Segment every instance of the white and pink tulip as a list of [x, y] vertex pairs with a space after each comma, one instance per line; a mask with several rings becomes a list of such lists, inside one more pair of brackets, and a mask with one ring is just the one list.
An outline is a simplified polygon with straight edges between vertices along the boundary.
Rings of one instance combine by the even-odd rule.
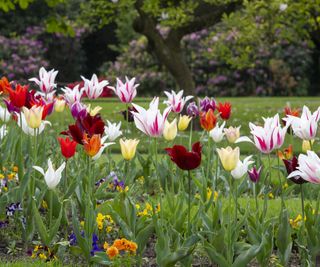
[[168, 98], [168, 100], [164, 101], [165, 105], [166, 103], [168, 107], [171, 107], [172, 112], [176, 113], [180, 113], [183, 109], [186, 102], [193, 98], [193, 96], [189, 96], [183, 97], [183, 93], [184, 91], [182, 90], [177, 93], [175, 93], [172, 89], [171, 93], [170, 93], [166, 91], [164, 92]]

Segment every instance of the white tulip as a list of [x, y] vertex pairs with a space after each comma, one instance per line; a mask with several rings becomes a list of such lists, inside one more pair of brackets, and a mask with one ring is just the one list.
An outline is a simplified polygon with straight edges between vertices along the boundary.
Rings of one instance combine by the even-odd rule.
[[223, 131], [224, 129], [224, 127], [226, 123], [227, 122], [223, 122], [221, 126], [219, 128], [219, 123], [217, 124], [215, 128], [212, 129], [209, 133], [210, 137], [212, 138], [215, 143], [219, 143], [223, 138], [225, 134]]
[[239, 160], [235, 169], [231, 171], [231, 174], [234, 179], [239, 179], [241, 178], [247, 173], [249, 165], [254, 163], [254, 161], [251, 161], [252, 155], [251, 155], [247, 157], [243, 160], [243, 162], [240, 160]]
[[112, 141], [116, 140], [118, 137], [122, 135], [122, 131], [120, 130], [121, 126], [121, 122], [117, 123], [119, 124], [113, 123], [111, 123], [111, 122], [107, 120], [107, 126], [105, 126], [104, 131], [106, 135], [107, 135], [109, 140]]
[[0, 119], [5, 122], [8, 122], [11, 116], [11, 115], [7, 109], [2, 107], [1, 105], [0, 108]]

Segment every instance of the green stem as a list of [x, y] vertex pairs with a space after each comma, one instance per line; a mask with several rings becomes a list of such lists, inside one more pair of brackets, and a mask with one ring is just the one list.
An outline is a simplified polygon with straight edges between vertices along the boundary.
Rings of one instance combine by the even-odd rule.
[[231, 222], [232, 222], [231, 218], [231, 214], [232, 198], [232, 191], [231, 189], [232, 177], [230, 173], [229, 178], [229, 187], [228, 204], [228, 261], [231, 267], [232, 261], [232, 257], [233, 259], [232, 252], [232, 247], [231, 249], [232, 243], [232, 233]]
[[238, 191], [237, 184], [237, 180], [234, 180], [234, 184], [235, 196], [235, 221], [234, 219], [235, 223], [236, 225], [238, 221]]
[[51, 189], [49, 189], [49, 203], [50, 201], [49, 206], [49, 229], [51, 229], [52, 223], [52, 217], [53, 205], [52, 201], [53, 203], [53, 193]]
[[191, 150], [192, 146], [192, 141], [193, 127], [193, 118], [191, 121], [190, 128], [189, 143], [189, 150]]
[[208, 146], [207, 161], [206, 177], [207, 180], [209, 177], [210, 162], [211, 160], [211, 138], [209, 134], [209, 131], [208, 134]]
[[127, 135], [127, 139], [129, 136], [129, 116], [128, 103], [126, 103], [126, 125]]
[[191, 234], [191, 173], [189, 169], [188, 172], [188, 238]]
[[68, 160], [66, 157], [65, 162], [64, 177], [63, 185], [63, 189], [66, 190], [68, 186], [67, 179], [67, 164]]
[[259, 208], [257, 196], [256, 188], [256, 184], [254, 182], [253, 185], [253, 192], [255, 200], [256, 210], [256, 211], [258, 215], [259, 218]]
[[[277, 152], [277, 161], [278, 167], [277, 169], [278, 177], [280, 184], [280, 188], [281, 204], [281, 208], [282, 210], [285, 206], [285, 204], [283, 194], [283, 187], [281, 179], [280, 168], [280, 159]], [[279, 150], [278, 151], [279, 153]]]
[[303, 224], [304, 225], [305, 212], [304, 207], [304, 195], [303, 188], [303, 184], [300, 184], [301, 201], [301, 208], [302, 212]]
[[160, 199], [160, 213], [162, 218], [163, 213], [162, 198], [162, 193], [161, 178], [159, 174], [158, 173], [158, 160], [157, 153], [158, 155], [157, 146], [157, 138], [154, 138], [154, 154], [155, 160], [154, 162], [156, 174], [158, 182]]

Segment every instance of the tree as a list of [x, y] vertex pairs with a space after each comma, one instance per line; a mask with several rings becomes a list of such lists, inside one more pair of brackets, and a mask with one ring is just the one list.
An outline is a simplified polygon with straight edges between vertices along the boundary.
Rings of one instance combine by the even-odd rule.
[[[241, 7], [242, 1], [238, 0], [187, 0], [183, 1], [165, 0], [115, 0], [111, 2], [102, 0], [90, 0], [82, 6], [83, 11], [82, 16], [89, 24], [101, 27], [105, 25], [116, 18], [134, 10], [133, 29], [147, 38], [148, 42], [148, 51], [154, 54], [160, 63], [165, 66], [172, 75], [180, 88], [189, 93], [193, 92], [195, 86], [192, 73], [186, 61], [183, 49], [181, 45], [182, 38], [186, 35], [214, 25], [220, 22], [224, 16], [233, 12]], [[161, 30], [160, 26], [165, 27], [166, 33]]]

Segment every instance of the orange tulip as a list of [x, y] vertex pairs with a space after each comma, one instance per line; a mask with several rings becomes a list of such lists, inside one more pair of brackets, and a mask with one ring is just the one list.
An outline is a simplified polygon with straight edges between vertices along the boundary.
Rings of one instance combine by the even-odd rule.
[[213, 110], [211, 109], [210, 109], [206, 112], [202, 112], [200, 115], [200, 123], [202, 128], [208, 131], [212, 130], [216, 125], [217, 121], [217, 117], [215, 115]]
[[8, 88], [11, 88], [10, 84], [6, 77], [2, 77], [0, 80], [0, 92], [6, 94], [8, 94]]
[[293, 156], [293, 148], [291, 144], [290, 144], [288, 148], [286, 148], [282, 151], [279, 150], [277, 153], [278, 157], [282, 160], [284, 159], [288, 160], [292, 158]]
[[90, 139], [86, 133], [83, 137], [84, 149], [87, 155], [91, 156], [89, 157], [94, 157], [99, 151], [101, 147], [101, 139], [100, 135], [96, 134], [94, 134]]

